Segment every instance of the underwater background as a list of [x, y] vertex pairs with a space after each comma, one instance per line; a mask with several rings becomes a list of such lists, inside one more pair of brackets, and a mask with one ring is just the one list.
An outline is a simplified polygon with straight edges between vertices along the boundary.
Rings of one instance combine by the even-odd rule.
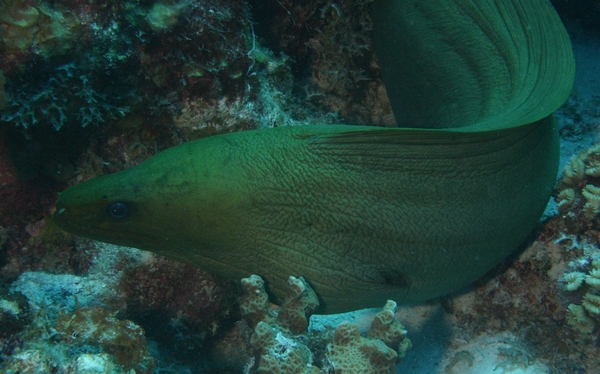
[[600, 147], [596, 145], [600, 129], [600, 1], [553, 1], [570, 35], [577, 65], [575, 89], [557, 114], [561, 136], [561, 166], [554, 197], [529, 244], [477, 282], [459, 293], [413, 307], [394, 306], [330, 316], [313, 315], [307, 328], [303, 315], [310, 312], [310, 290], [300, 280], [290, 283], [291, 295], [302, 302], [285, 305], [294, 322], [276, 318], [266, 300], [254, 297], [265, 294], [260, 280], [250, 279], [240, 284], [144, 251], [104, 244], [73, 236], [59, 229], [50, 219], [58, 191], [97, 176], [127, 169], [171, 146], [211, 135], [269, 127], [341, 123], [392, 127], [395, 123], [374, 51], [368, 1], [267, 0], [147, 1], [5, 0], [0, 5], [0, 373], [163, 373], [320, 372], [332, 369], [332, 362], [347, 362], [347, 374], [369, 362], [370, 367], [401, 373], [600, 373], [600, 218]]

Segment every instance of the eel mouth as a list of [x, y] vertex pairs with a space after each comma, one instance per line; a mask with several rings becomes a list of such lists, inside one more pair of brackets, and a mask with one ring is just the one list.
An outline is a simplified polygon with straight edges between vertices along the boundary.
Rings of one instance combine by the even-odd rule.
[[84, 237], [103, 242], [132, 247], [140, 247], [140, 243], [144, 243], [144, 247], [149, 243], [160, 241], [162, 235], [152, 234], [160, 231], [154, 230], [147, 230], [142, 233], [138, 230], [132, 230], [131, 224], [125, 224], [120, 229], [119, 225], [111, 225], [106, 228], [106, 225], [86, 222], [86, 220], [76, 217], [70, 216], [68, 208], [57, 206], [56, 210], [51, 216], [52, 221], [63, 230], [73, 234], [77, 236]]

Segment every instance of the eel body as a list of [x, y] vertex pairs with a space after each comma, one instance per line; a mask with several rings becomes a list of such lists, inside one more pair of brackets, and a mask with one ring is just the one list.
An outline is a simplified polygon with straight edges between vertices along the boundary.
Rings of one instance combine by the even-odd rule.
[[149, 250], [235, 280], [255, 273], [263, 277], [276, 298], [284, 296], [288, 275], [304, 276], [320, 297], [324, 311], [330, 313], [380, 305], [388, 298], [403, 303], [418, 302], [456, 290], [477, 279], [509, 255], [531, 232], [544, 209], [555, 183], [559, 151], [557, 126], [552, 114], [570, 93], [574, 67], [568, 36], [550, 4], [544, 0], [453, 1], [383, 0], [374, 2], [373, 14], [377, 52], [397, 121], [404, 128], [381, 128], [338, 125], [330, 126], [281, 127], [214, 136], [173, 147], [130, 169], [72, 186], [59, 195], [54, 219], [65, 231], [106, 242]]

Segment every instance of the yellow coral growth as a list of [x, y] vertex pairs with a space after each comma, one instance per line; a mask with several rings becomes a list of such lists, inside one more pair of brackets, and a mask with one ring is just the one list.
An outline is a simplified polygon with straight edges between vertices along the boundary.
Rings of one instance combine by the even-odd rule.
[[591, 220], [597, 215], [600, 210], [600, 188], [591, 184], [587, 184], [582, 190], [582, 195], [587, 201], [583, 207], [584, 218]]
[[582, 195], [590, 202], [600, 204], [600, 188], [590, 184], [588, 184], [583, 188], [582, 193]]
[[585, 174], [591, 176], [597, 177], [600, 176], [600, 144], [596, 144], [584, 153]]
[[595, 314], [600, 314], [600, 296], [589, 293], [587, 293], [584, 297], [582, 304], [583, 307], [589, 312]]
[[584, 204], [583, 209], [582, 208], [584, 218], [588, 220], [592, 220], [600, 211], [600, 207], [596, 204], [591, 202], [588, 202]]
[[572, 156], [569, 162], [564, 168], [563, 176], [562, 181], [567, 185], [573, 186], [577, 184], [584, 179], [585, 175], [585, 165], [583, 159], [583, 154]]
[[578, 289], [586, 278], [586, 274], [581, 272], [572, 272], [564, 275], [563, 278], [566, 283], [565, 288], [568, 291], [574, 291]]
[[585, 280], [588, 285], [596, 289], [600, 289], [600, 268], [596, 268], [591, 270]]
[[581, 305], [570, 304], [568, 307], [567, 317], [567, 321], [570, 325], [578, 330], [583, 333], [590, 333], [594, 330], [596, 326], [595, 321], [586, 314], [584, 309]]
[[569, 186], [576, 186], [582, 181], [583, 181], [586, 175], [596, 177], [600, 176], [600, 144], [597, 144], [578, 155], [574, 155], [567, 164], [564, 169], [562, 180], [563, 183]]
[[559, 211], [563, 214], [565, 214], [571, 206], [572, 206], [575, 199], [575, 190], [571, 188], [567, 188], [559, 193], [557, 197], [557, 202]]

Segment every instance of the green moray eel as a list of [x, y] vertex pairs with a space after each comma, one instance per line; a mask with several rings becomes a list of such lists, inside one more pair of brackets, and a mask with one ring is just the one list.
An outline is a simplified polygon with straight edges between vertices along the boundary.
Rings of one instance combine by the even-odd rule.
[[375, 0], [372, 10], [378, 58], [399, 129], [337, 125], [270, 128], [215, 136], [173, 147], [130, 169], [72, 186], [58, 196], [54, 220], [65, 230], [84, 237], [151, 251], [235, 280], [255, 273], [266, 279], [276, 301], [284, 295], [288, 275], [304, 276], [321, 298], [323, 312], [330, 313], [381, 305], [387, 298], [411, 304], [456, 290], [479, 278], [509, 255], [531, 232], [545, 208], [556, 179], [559, 151], [557, 127], [552, 113], [566, 100], [573, 84], [574, 64], [569, 39], [556, 13], [547, 0], [391, 0]]

